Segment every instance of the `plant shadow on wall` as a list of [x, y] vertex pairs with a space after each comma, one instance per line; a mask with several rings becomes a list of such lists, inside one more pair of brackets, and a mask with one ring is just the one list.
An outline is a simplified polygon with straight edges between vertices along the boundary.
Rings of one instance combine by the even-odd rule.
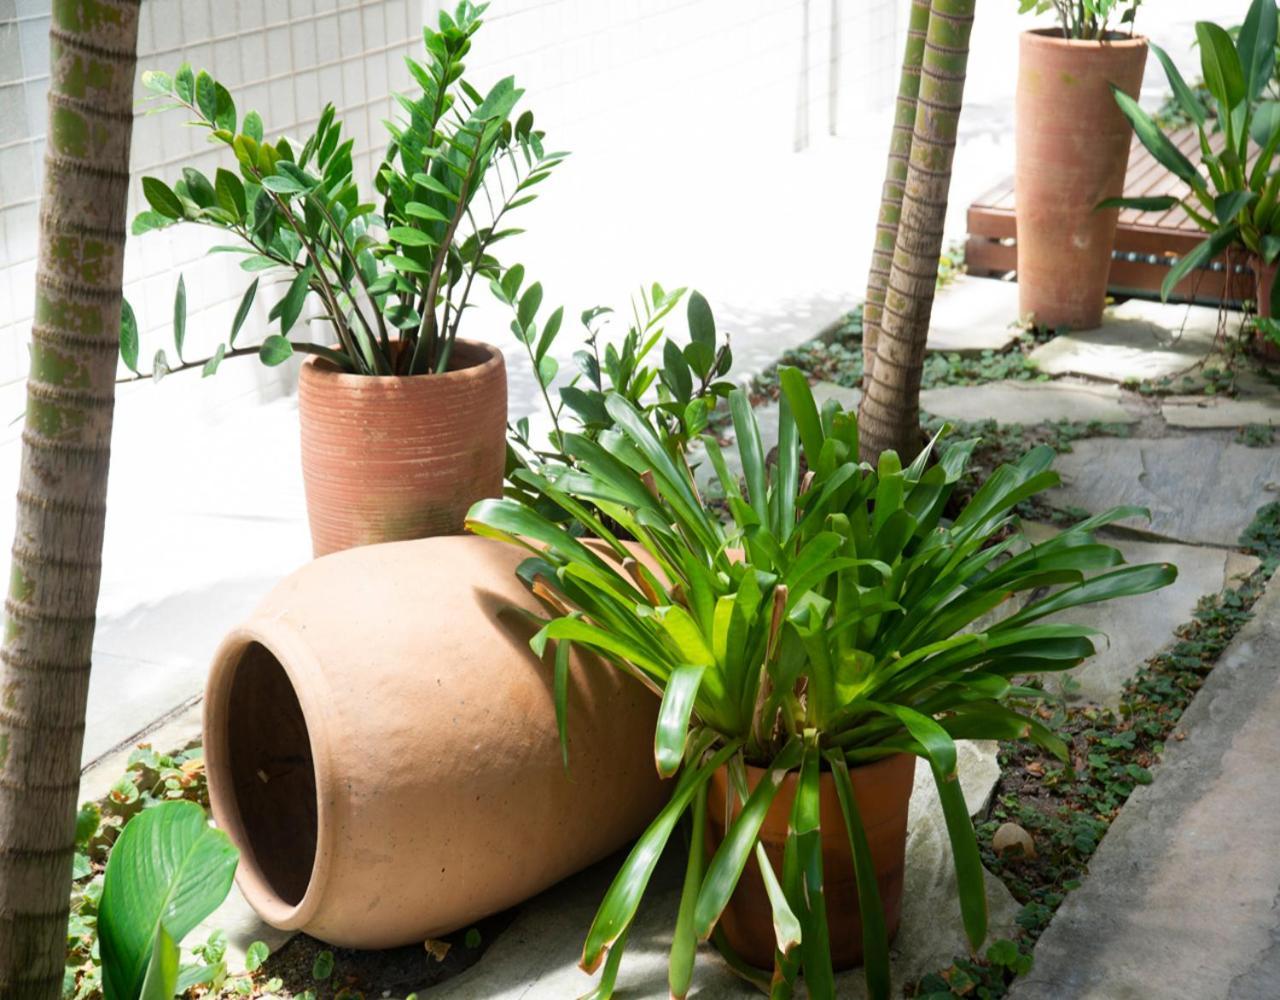
[[[682, 448], [671, 447], [661, 424], [616, 395], [604, 407], [616, 425], [595, 440], [568, 432], [561, 439], [569, 464], [516, 472], [516, 484], [569, 517], [572, 532], [517, 497], [481, 501], [467, 518], [471, 529], [530, 549], [519, 574], [554, 613], [532, 641], [537, 653], [555, 643], [557, 713], [564, 727], [568, 647], [575, 642], [605, 656], [662, 697], [654, 745], [658, 771], [676, 779], [671, 799], [623, 863], [586, 936], [581, 967], [602, 974], [593, 998], [612, 996], [632, 921], [656, 865], [681, 820], [688, 818], [691, 845], [670, 960], [671, 994], [683, 998], [690, 987], [698, 942], [710, 938], [735, 971], [774, 996], [789, 996], [800, 972], [813, 998], [834, 996], [833, 969], [863, 961], [871, 996], [889, 996], [888, 942], [900, 912], [901, 866], [914, 755], [927, 760], [938, 789], [955, 860], [964, 930], [975, 949], [986, 937], [986, 901], [978, 846], [957, 779], [955, 739], [1025, 739], [1065, 757], [1063, 741], [1017, 705], [1040, 694], [1014, 678], [1068, 669], [1093, 653], [1092, 629], [1042, 620], [1080, 605], [1157, 590], [1176, 577], [1170, 565], [1126, 566], [1117, 550], [1096, 540], [1095, 529], [1142, 511], [1117, 507], [1019, 553], [1012, 508], [1057, 482], [1049, 448], [1038, 448], [990, 476], [954, 520], [944, 524], [942, 514], [977, 442], [954, 442], [933, 459], [938, 436], [907, 469], [888, 451], [874, 468], [858, 461], [857, 419], [832, 400], [819, 412], [802, 373], [783, 369], [777, 461], [766, 465], [755, 415], [741, 389], [729, 395], [746, 488], [730, 473], [714, 437], [702, 437], [732, 517], [727, 525], [707, 511]], [[1016, 593], [1056, 588], [981, 632], [963, 631]], [[839, 897], [837, 870], [856, 875], [856, 896]], [[823, 829], [842, 831], [839, 850], [823, 849]]]

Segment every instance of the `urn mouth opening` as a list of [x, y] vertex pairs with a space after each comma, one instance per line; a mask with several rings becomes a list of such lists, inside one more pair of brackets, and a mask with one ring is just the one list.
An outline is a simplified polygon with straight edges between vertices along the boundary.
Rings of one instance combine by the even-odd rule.
[[211, 676], [206, 731], [206, 759], [211, 776], [210, 792], [215, 818], [241, 851], [237, 880], [248, 901], [268, 923], [293, 929], [303, 925], [318, 902], [322, 848], [318, 769], [311, 735], [300, 697], [281, 658], [257, 638], [245, 637], [223, 650]]

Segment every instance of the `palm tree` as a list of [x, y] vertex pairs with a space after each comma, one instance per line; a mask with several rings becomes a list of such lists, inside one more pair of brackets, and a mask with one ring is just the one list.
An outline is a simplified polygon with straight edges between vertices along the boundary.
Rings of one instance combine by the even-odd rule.
[[49, 114], [29, 382], [11, 576], [0, 668], [0, 1000], [58, 1000], [62, 987], [81, 751], [99, 582], [120, 317], [139, 0], [66, 0], [52, 6]]
[[874, 461], [882, 450], [894, 449], [907, 461], [920, 450], [919, 389], [944, 227], [953, 156], [962, 101], [975, 0], [932, 0], [910, 155], [900, 218], [874, 359], [865, 382], [865, 394], [859, 409], [860, 437], [863, 457]]
[[895, 247], [914, 129], [922, 63], [930, 10], [930, 0], [912, 0], [893, 126], [863, 313], [863, 339], [864, 373], [873, 369], [885, 295]]

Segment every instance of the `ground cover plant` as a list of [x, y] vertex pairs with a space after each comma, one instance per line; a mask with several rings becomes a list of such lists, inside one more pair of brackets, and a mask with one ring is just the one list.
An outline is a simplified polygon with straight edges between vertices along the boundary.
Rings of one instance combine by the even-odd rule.
[[[1093, 653], [1091, 630], [1040, 619], [1085, 603], [1151, 591], [1174, 579], [1169, 565], [1124, 566], [1117, 550], [1094, 541], [1093, 530], [1137, 511], [1120, 509], [1092, 518], [1002, 563], [1017, 539], [997, 540], [1014, 521], [1013, 506], [1056, 482], [1050, 448], [1040, 448], [996, 471], [949, 525], [941, 517], [976, 442], [950, 443], [931, 466], [932, 444], [905, 470], [890, 451], [875, 468], [858, 461], [857, 421], [832, 401], [819, 414], [802, 372], [784, 368], [778, 457], [766, 464], [755, 416], [743, 390], [729, 396], [747, 487], [728, 471], [714, 438], [703, 438], [733, 519], [726, 525], [705, 509], [688, 466], [632, 404], [614, 395], [605, 404], [618, 427], [597, 442], [566, 433], [563, 444], [576, 465], [517, 478], [568, 514], [578, 529], [612, 551], [613, 561], [515, 497], [480, 502], [467, 519], [472, 530], [526, 546], [533, 553], [519, 573], [554, 612], [532, 641], [537, 653], [556, 642], [556, 707], [563, 731], [569, 642], [603, 654], [663, 696], [654, 748], [659, 773], [678, 776], [671, 801], [629, 855], [588, 932], [581, 965], [590, 973], [604, 968], [595, 996], [611, 996], [635, 909], [678, 822], [689, 812], [691, 849], [671, 960], [671, 994], [686, 995], [698, 940], [711, 937], [733, 966], [776, 996], [788, 996], [801, 969], [811, 997], [834, 995], [819, 845], [818, 788], [825, 772], [835, 783], [845, 828], [858, 876], [866, 977], [872, 996], [889, 995], [887, 932], [848, 768], [903, 752], [930, 761], [954, 852], [965, 931], [975, 949], [986, 937], [986, 906], [976, 842], [956, 777], [954, 738], [1025, 736], [1055, 754], [1067, 749], [1049, 729], [1007, 704], [1029, 693], [1010, 680], [1015, 675], [1067, 669]], [[773, 976], [748, 970], [716, 925], [747, 864], [756, 863], [768, 889], [777, 941]], [[759, 840], [760, 827], [787, 771], [799, 772], [783, 871], [775, 876]], [[711, 858], [703, 856], [708, 781], [723, 766], [742, 809]], [[981, 633], [958, 633], [1014, 592], [1062, 585]], [[651, 563], [639, 563], [597, 512], [638, 542]], [[748, 794], [747, 767], [753, 764], [769, 773]]]
[[[522, 92], [508, 76], [483, 95], [464, 78], [464, 62], [487, 7], [464, 0], [452, 12], [440, 11], [438, 28], [424, 28], [425, 61], [406, 60], [419, 90], [414, 96], [398, 95], [403, 117], [387, 123], [390, 146], [375, 175], [380, 205], [355, 182], [352, 160], [353, 139], [344, 138], [332, 104], [326, 106], [313, 133], [300, 142], [266, 136], [262, 118], [253, 110], [239, 118], [231, 93], [207, 73], [184, 65], [173, 75], [152, 70], [142, 79], [157, 101], [154, 110], [180, 109], [234, 155], [236, 170], [219, 168], [212, 179], [189, 167], [172, 188], [156, 177], [143, 178], [143, 191], [151, 207], [133, 222], [134, 235], [186, 222], [219, 229], [238, 241], [215, 249], [244, 255], [242, 269], [259, 275], [246, 288], [227, 338], [209, 359], [185, 361], [186, 292], [180, 277], [174, 307], [174, 360], [157, 351], [149, 376], [198, 367], [211, 376], [226, 358], [256, 353], [266, 365], [279, 364], [296, 351], [323, 356], [344, 371], [367, 375], [416, 374], [447, 371], [476, 279], [484, 286], [507, 270], [494, 255], [497, 244], [523, 231], [511, 226], [510, 214], [536, 199], [539, 185], [565, 157], [545, 149], [531, 111], [515, 114]], [[270, 312], [279, 329], [257, 346], [235, 344], [264, 275], [287, 281], [287, 290]], [[321, 339], [291, 337], [309, 300], [320, 303]], [[138, 374], [137, 326], [127, 309], [122, 326], [121, 357]]]
[[[1118, 710], [1065, 705], [1047, 696], [1033, 709], [1039, 719], [1064, 736], [1071, 750], [1066, 763], [1025, 744], [1002, 740], [998, 756], [1002, 772], [989, 812], [977, 825], [984, 866], [1003, 880], [1023, 908], [1018, 917], [1019, 932], [1014, 940], [997, 943], [982, 958], [958, 957], [954, 964], [911, 985], [907, 995], [935, 1000], [958, 997], [1000, 1000], [1016, 977], [1030, 968], [1032, 949], [1066, 895], [1080, 886], [1094, 851], [1134, 788], [1150, 782], [1168, 741], [1182, 739], [1176, 725], [1231, 640], [1252, 617], [1252, 609], [1280, 562], [1280, 503], [1262, 506], [1240, 539], [1241, 549], [1259, 557], [1260, 566], [1239, 584], [1221, 594], [1203, 597], [1192, 619], [1177, 630], [1175, 644], [1148, 661], [1126, 687]], [[1031, 834], [1034, 857], [1020, 850], [996, 851], [992, 842], [997, 830], [1006, 823], [1016, 824]]]

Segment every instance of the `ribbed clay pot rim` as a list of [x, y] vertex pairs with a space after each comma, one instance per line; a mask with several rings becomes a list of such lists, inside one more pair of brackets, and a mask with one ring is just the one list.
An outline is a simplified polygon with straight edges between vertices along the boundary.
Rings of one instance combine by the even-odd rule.
[[473, 359], [463, 368], [451, 368], [442, 373], [426, 373], [415, 375], [364, 375], [342, 371], [328, 359], [315, 355], [309, 356], [303, 363], [303, 376], [313, 380], [322, 380], [327, 384], [342, 388], [367, 388], [372, 384], [389, 387], [412, 386], [416, 388], [431, 383], [446, 383], [452, 386], [489, 379], [504, 363], [502, 351], [497, 347], [486, 342], [457, 338], [454, 343], [451, 361], [459, 360], [459, 348]]
[[231, 768], [229, 749], [230, 727], [226, 722], [233, 683], [251, 646], [257, 643], [272, 656], [286, 676], [299, 702], [311, 754], [316, 798], [316, 841], [310, 876], [303, 897], [295, 904], [281, 897], [253, 854], [233, 782], [208, 781], [210, 803], [216, 823], [242, 851], [235, 879], [247, 901], [270, 925], [287, 930], [301, 929], [313, 919], [323, 899], [333, 856], [329, 789], [333, 788], [333, 771], [328, 742], [321, 734], [328, 733], [326, 705], [332, 703], [326, 678], [309, 646], [290, 629], [275, 628], [271, 620], [252, 620], [229, 633], [215, 652], [205, 693], [204, 752], [207, 770]]
[[1133, 36], [1117, 33], [1112, 37], [1099, 40], [1091, 39], [1076, 39], [1064, 38], [1060, 28], [1038, 28], [1024, 31], [1021, 36], [1024, 43], [1030, 43], [1037, 47], [1084, 51], [1102, 51], [1147, 48], [1147, 36]]
[[[901, 759], [913, 756], [899, 750], [875, 760], [848, 766], [851, 776], [855, 776], [859, 773], [869, 774], [874, 771], [887, 770], [894, 766], [902, 766]], [[761, 777], [773, 771], [772, 767], [748, 764], [744, 766], [749, 777]], [[783, 780], [783, 788], [798, 781], [799, 769], [794, 768], [787, 771]], [[820, 769], [820, 783], [834, 780], [833, 774], [824, 760]], [[721, 765], [718, 771], [727, 773], [728, 765]]]

